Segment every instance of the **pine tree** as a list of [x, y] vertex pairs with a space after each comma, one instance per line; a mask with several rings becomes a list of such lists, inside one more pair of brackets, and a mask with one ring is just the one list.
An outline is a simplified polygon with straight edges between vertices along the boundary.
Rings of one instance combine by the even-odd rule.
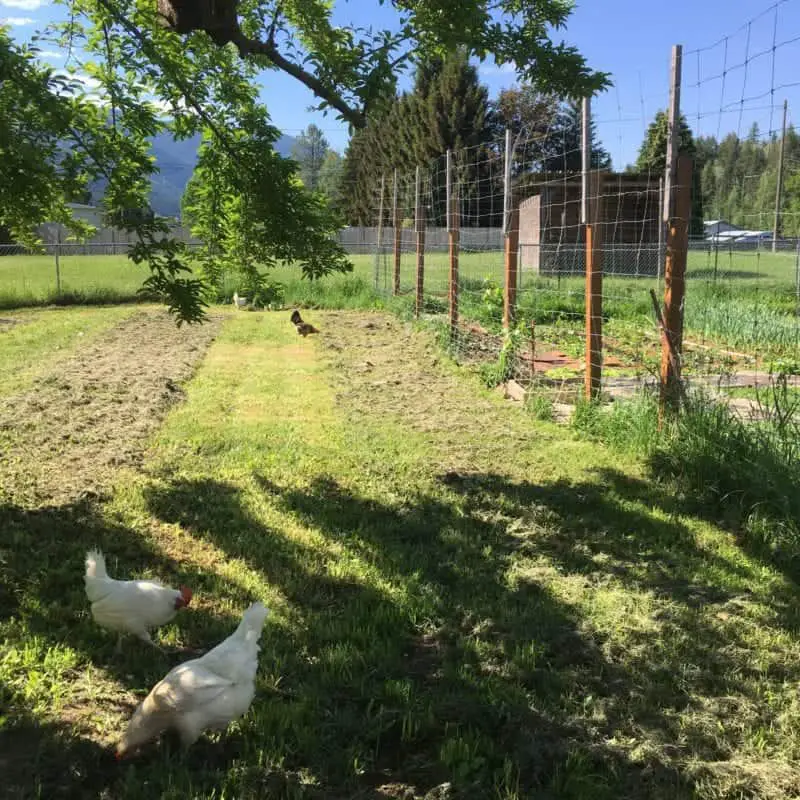
[[492, 105], [492, 116], [491, 120], [493, 135], [498, 147], [503, 149], [506, 129], [510, 130], [513, 147], [512, 177], [516, 178], [526, 172], [538, 172], [543, 170], [546, 152], [559, 111], [557, 99], [552, 96], [541, 93], [531, 85], [524, 85], [502, 90]]
[[388, 181], [396, 168], [409, 190], [401, 194], [401, 201], [408, 211], [413, 207], [412, 185], [415, 168], [419, 166], [432, 176], [430, 188], [432, 224], [443, 224], [446, 191], [444, 162], [448, 148], [463, 157], [457, 176], [463, 189], [461, 199], [464, 210], [465, 224], [486, 224], [485, 211], [478, 201], [481, 196], [492, 196], [485, 188], [490, 175], [486, 165], [492, 134], [489, 122], [488, 90], [479, 83], [477, 71], [462, 52], [455, 52], [446, 58], [432, 59], [417, 69], [413, 91], [402, 95], [381, 114], [370, 119], [366, 127], [353, 135], [346, 151], [343, 179], [348, 188], [343, 207], [347, 220], [353, 224], [375, 224], [378, 205], [376, 193], [382, 174]]
[[[549, 171], [577, 172], [583, 169], [582, 158], [582, 102], [571, 100], [561, 104], [549, 137], [550, 153], [544, 163], [544, 170]], [[594, 118], [590, 117], [589, 125], [590, 141], [590, 164], [592, 169], [611, 170], [611, 156], [599, 141]]]
[[292, 157], [300, 166], [300, 177], [306, 187], [314, 192], [318, 187], [320, 173], [326, 155], [329, 149], [329, 145], [321, 130], [312, 123], [301, 134], [293, 146], [291, 153]]
[[[667, 146], [669, 127], [668, 117], [666, 111], [659, 111], [648, 129], [637, 159], [636, 168], [638, 172], [648, 174], [652, 177], [663, 175], [666, 169]], [[703, 209], [702, 170], [695, 161], [692, 180], [692, 209], [690, 227], [690, 234], [697, 236], [702, 235], [704, 214]], [[696, 158], [697, 150], [693, 134], [684, 116], [679, 117], [678, 134], [678, 154]]]
[[[637, 171], [641, 173], [663, 174], [666, 168], [666, 160], [669, 124], [666, 112], [660, 110], [648, 128], [645, 139], [640, 149], [636, 164]], [[692, 157], [696, 156], [696, 146], [692, 132], [684, 116], [681, 114], [679, 122], [679, 141], [678, 152]]]
[[339, 153], [334, 150], [329, 149], [326, 154], [319, 171], [318, 182], [317, 189], [325, 194], [331, 204], [335, 208], [339, 208], [341, 197], [341, 185], [344, 165], [343, 160]]

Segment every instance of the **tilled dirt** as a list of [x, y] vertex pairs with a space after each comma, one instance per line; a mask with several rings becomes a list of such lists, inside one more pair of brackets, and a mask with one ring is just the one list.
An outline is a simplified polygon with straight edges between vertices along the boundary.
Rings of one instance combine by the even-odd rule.
[[[394, 421], [426, 437], [433, 446], [434, 469], [468, 471], [493, 462], [497, 451], [506, 447], [506, 439], [511, 435], [522, 447], [527, 443], [542, 439], [545, 434], [530, 425], [526, 415], [519, 413], [519, 403], [499, 407], [495, 397], [475, 391], [475, 386], [458, 375], [428, 332], [415, 332], [413, 326], [390, 315], [371, 312], [354, 313], [329, 312], [313, 320], [323, 329], [320, 341], [334, 377], [338, 404], [345, 413], [360, 419], [379, 417]], [[476, 415], [483, 422], [479, 428], [474, 425]]]
[[107, 490], [117, 468], [139, 462], [147, 436], [154, 431], [169, 408], [183, 398], [181, 383], [189, 379], [220, 329], [221, 317], [211, 317], [204, 325], [177, 327], [173, 317], [161, 310], [141, 312], [119, 324], [70, 358], [56, 363], [40, 374], [28, 390], [5, 398], [0, 406], [0, 497], [25, 505], [68, 502], [82, 496], [100, 494]]

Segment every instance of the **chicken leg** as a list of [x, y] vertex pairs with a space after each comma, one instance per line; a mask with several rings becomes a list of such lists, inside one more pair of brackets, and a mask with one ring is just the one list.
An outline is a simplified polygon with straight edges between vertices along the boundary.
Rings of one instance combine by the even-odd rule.
[[136, 635], [140, 640], [149, 644], [162, 653], [166, 653], [166, 650], [155, 642], [152, 639], [149, 631], [146, 630], [141, 633]]

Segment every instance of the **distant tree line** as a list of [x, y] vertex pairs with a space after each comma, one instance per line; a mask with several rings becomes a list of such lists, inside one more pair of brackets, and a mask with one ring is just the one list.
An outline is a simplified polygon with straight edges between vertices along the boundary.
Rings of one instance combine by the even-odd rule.
[[[400, 182], [399, 200], [405, 216], [413, 215], [415, 167], [423, 168], [423, 197], [429, 222], [438, 225], [445, 223], [446, 203], [446, 153], [449, 148], [454, 153], [454, 179], [457, 184], [463, 226], [498, 226], [502, 221], [505, 129], [511, 129], [515, 144], [512, 176], [516, 179], [533, 172], [575, 171], [580, 169], [581, 116], [579, 103], [564, 101], [526, 86], [503, 90], [495, 101], [490, 101], [488, 90], [479, 80], [478, 73], [463, 51], [449, 57], [432, 60], [417, 69], [413, 90], [400, 95], [378, 113], [371, 115], [366, 126], [353, 134], [335, 177], [323, 188], [348, 225], [374, 225], [378, 219], [380, 177], [385, 177], [385, 215], [388, 222], [393, 177], [396, 169]], [[594, 138], [593, 161], [598, 166], [610, 169], [610, 156]], [[310, 161], [297, 151], [294, 155], [302, 166]]]
[[[330, 149], [320, 130], [311, 124], [300, 138], [293, 153], [305, 186], [323, 192], [347, 225], [373, 225], [377, 223], [381, 177], [385, 178], [384, 216], [389, 223], [395, 169], [399, 178], [399, 201], [406, 224], [411, 224], [414, 210], [414, 177], [416, 166], [422, 167], [422, 197], [429, 224], [446, 225], [446, 152], [450, 148], [463, 228], [502, 225], [505, 131], [510, 129], [513, 146], [511, 177], [519, 187], [547, 175], [577, 173], [581, 168], [581, 101], [561, 99], [527, 84], [503, 90], [493, 100], [465, 53], [458, 52], [445, 59], [432, 60], [416, 70], [413, 88], [370, 117], [366, 125], [353, 133], [343, 156]], [[744, 139], [732, 132], [719, 141], [714, 137], [695, 137], [685, 117], [680, 118], [678, 150], [694, 158], [691, 234], [703, 235], [703, 220], [723, 219], [747, 229], [771, 229], [774, 210], [780, 140], [775, 134], [763, 138], [755, 125]], [[789, 127], [786, 137], [781, 235], [800, 236], [800, 135]], [[659, 111], [647, 130], [636, 160], [626, 171], [650, 176], [655, 184], [665, 171], [668, 128], [667, 112]], [[611, 170], [611, 158], [599, 140], [592, 120], [592, 167]]]

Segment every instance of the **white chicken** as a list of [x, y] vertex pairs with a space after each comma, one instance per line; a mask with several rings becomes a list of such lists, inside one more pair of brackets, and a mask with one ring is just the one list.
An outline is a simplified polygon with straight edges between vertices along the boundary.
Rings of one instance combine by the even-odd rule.
[[177, 730], [184, 746], [188, 747], [197, 740], [205, 729], [224, 730], [233, 720], [247, 713], [255, 694], [255, 679], [258, 665], [259, 639], [268, 611], [259, 601], [246, 610], [236, 631], [202, 657], [188, 661], [172, 669], [150, 692], [134, 713], [117, 748], [117, 758], [122, 758], [169, 729]]
[[108, 576], [103, 555], [100, 551], [89, 551], [86, 558], [85, 586], [93, 618], [101, 627], [119, 632], [117, 652], [121, 649], [122, 636], [127, 632], [161, 650], [151, 637], [149, 629], [161, 626], [172, 620], [179, 609], [190, 604], [192, 596], [191, 590], [183, 586], [178, 590], [151, 581], [137, 580], [116, 580]]

